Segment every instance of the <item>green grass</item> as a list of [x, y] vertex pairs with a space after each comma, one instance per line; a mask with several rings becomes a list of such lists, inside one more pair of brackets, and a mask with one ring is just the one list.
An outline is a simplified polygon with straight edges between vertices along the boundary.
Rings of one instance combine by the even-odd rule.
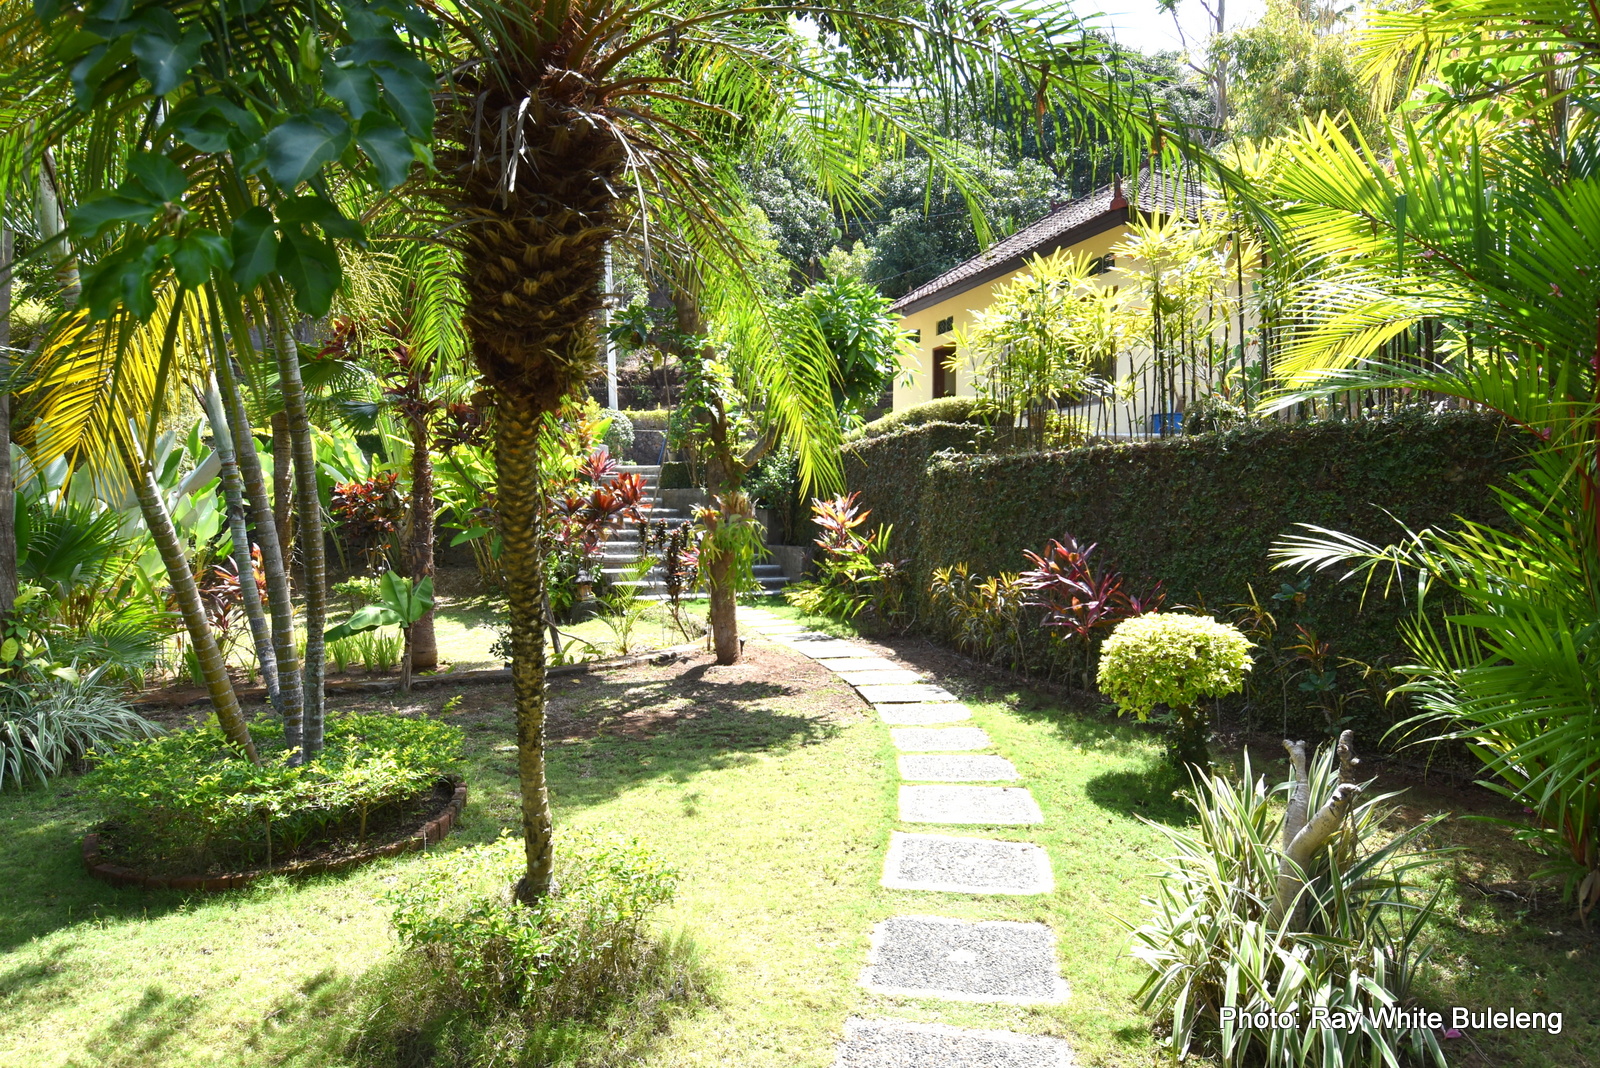
[[[678, 899], [661, 918], [663, 931], [687, 934], [712, 978], [713, 1002], [655, 1040], [647, 1065], [827, 1068], [846, 1016], [892, 1017], [1065, 1036], [1086, 1065], [1148, 1065], [1157, 1059], [1146, 1021], [1131, 998], [1139, 976], [1115, 917], [1139, 918], [1138, 899], [1159, 864], [1159, 836], [1139, 819], [1183, 820], [1151, 736], [1130, 725], [1095, 718], [1020, 685], [970, 690], [974, 721], [1017, 766], [1046, 814], [1042, 827], [997, 829], [993, 835], [1038, 842], [1051, 852], [1058, 889], [1038, 898], [968, 897], [885, 890], [877, 884], [896, 810], [894, 756], [886, 730], [833, 679], [814, 685], [678, 664], [555, 682], [549, 770], [559, 825], [637, 834], [684, 872]], [[403, 857], [349, 873], [218, 896], [115, 890], [86, 878], [77, 862], [76, 841], [92, 820], [67, 781], [0, 799], [0, 1065], [341, 1066], [350, 1030], [383, 989], [394, 953], [380, 896], [417, 861]], [[1428, 1000], [1437, 1004], [1529, 1004], [1534, 990], [1568, 1014], [1567, 1034], [1486, 1044], [1492, 1063], [1590, 1065], [1600, 1004], [1592, 979], [1594, 940], [1551, 936], [1547, 910], [1521, 917], [1450, 882], [1438, 924], [1445, 970]], [[1062, 1006], [1027, 1008], [897, 1000], [869, 994], [857, 984], [874, 922], [907, 913], [1045, 922], [1055, 928], [1072, 998]], [[512, 722], [505, 688], [468, 687], [450, 717], [468, 732], [469, 818], [443, 848], [490, 840], [518, 824]], [[1498, 829], [1455, 822], [1474, 847], [1462, 874], [1488, 881], [1525, 877], [1527, 857]], [[442, 688], [366, 705], [434, 715], [456, 692]]]

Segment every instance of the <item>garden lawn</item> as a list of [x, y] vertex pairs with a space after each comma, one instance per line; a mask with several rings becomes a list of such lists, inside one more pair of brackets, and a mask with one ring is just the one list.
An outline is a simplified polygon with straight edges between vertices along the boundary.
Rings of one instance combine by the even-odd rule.
[[[676, 1020], [643, 1062], [653, 1066], [828, 1068], [846, 1016], [888, 1017], [1057, 1035], [1071, 1040], [1084, 1065], [1150, 1065], [1157, 1058], [1145, 1019], [1131, 998], [1139, 977], [1116, 916], [1135, 917], [1161, 853], [1158, 835], [1138, 818], [1183, 820], [1155, 748], [1139, 729], [1068, 710], [1058, 699], [1003, 681], [943, 680], [967, 692], [975, 717], [1040, 801], [1047, 822], [988, 835], [1038, 842], [1050, 851], [1058, 889], [1032, 899], [885, 891], [878, 883], [895, 814], [897, 778], [887, 731], [840, 681], [787, 651], [752, 640], [745, 664], [719, 669], [705, 657], [553, 680], [549, 767], [559, 826], [634, 834], [667, 856], [684, 874], [676, 902], [660, 917], [663, 931], [687, 934], [711, 980], [712, 1002]], [[377, 995], [394, 949], [382, 896], [417, 860], [403, 857], [353, 872], [214, 896], [116, 890], [86, 878], [77, 861], [76, 842], [93, 820], [67, 780], [0, 800], [0, 1066], [349, 1065], [348, 1040]], [[1027, 1008], [895, 999], [869, 994], [858, 985], [872, 925], [901, 914], [1049, 922], [1072, 997], [1062, 1006]], [[1595, 992], [1577, 988], [1592, 971], [1594, 942], [1553, 938], [1452, 882], [1444, 907], [1446, 995], [1499, 1005], [1537, 975], [1554, 1007], [1569, 1007], [1568, 1036], [1515, 1045], [1518, 1064], [1591, 1065]], [[366, 701], [360, 707], [444, 716], [466, 728], [467, 820], [442, 848], [487, 841], [516, 827], [516, 784], [509, 694], [504, 687], [462, 687]], [[1503, 876], [1505, 836], [1475, 828], [1484, 837], [1482, 878]]]

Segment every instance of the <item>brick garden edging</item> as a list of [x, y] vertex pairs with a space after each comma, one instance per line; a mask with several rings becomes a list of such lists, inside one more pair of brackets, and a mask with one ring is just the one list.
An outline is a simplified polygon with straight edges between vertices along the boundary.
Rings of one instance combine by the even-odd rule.
[[156, 889], [218, 891], [241, 888], [264, 876], [281, 874], [302, 875], [347, 870], [383, 857], [395, 856], [424, 849], [442, 840], [453, 828], [465, 805], [467, 793], [466, 785], [442, 780], [439, 786], [452, 789], [451, 799], [442, 812], [410, 836], [373, 849], [331, 860], [317, 860], [219, 876], [182, 875], [178, 876], [148, 876], [101, 859], [99, 834], [92, 833], [83, 838], [82, 859], [89, 874], [115, 886], [129, 886]]

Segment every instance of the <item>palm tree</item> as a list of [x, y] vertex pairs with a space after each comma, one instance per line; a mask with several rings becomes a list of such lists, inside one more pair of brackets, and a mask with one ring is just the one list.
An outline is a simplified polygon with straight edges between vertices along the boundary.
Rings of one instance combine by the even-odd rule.
[[717, 143], [765, 141], [783, 130], [791, 143], [807, 143], [830, 191], [842, 192], [868, 145], [896, 152], [910, 142], [943, 158], [940, 140], [915, 118], [925, 98], [952, 104], [996, 95], [996, 75], [1055, 122], [1067, 115], [1116, 123], [1127, 115], [1121, 84], [1106, 75], [1093, 48], [1062, 48], [1064, 36], [1082, 41], [1081, 28], [1069, 16], [1048, 25], [987, 4], [933, 9], [924, 20], [841, 6], [821, 13], [832, 34], [904, 79], [893, 88], [848, 74], [836, 53], [790, 30], [787, 7], [670, 6], [638, 0], [433, 0], [428, 9], [446, 28], [448, 74], [439, 101], [437, 176], [428, 190], [451, 220], [451, 238], [461, 249], [466, 324], [479, 374], [495, 395], [495, 449], [513, 657], [527, 870], [517, 894], [529, 902], [549, 892], [552, 874], [551, 817], [543, 761], [544, 701], [543, 570], [537, 518], [543, 503], [537, 442], [542, 421], [593, 374], [606, 246], [630, 210], [672, 210], [699, 247], [737, 249], [723, 221], [735, 214], [735, 177], [718, 158]]
[[[1593, 669], [1600, 633], [1600, 282], [1600, 180], [1591, 165], [1600, 137], [1570, 95], [1574, 79], [1600, 59], [1595, 12], [1582, 4], [1545, 0], [1530, 5], [1468, 0], [1377, 16], [1368, 39], [1373, 67], [1433, 79], [1439, 106], [1402, 126], [1396, 153], [1383, 153], [1326, 122], [1308, 127], [1281, 149], [1267, 179], [1271, 229], [1280, 237], [1279, 255], [1301, 265], [1289, 311], [1300, 323], [1275, 368], [1290, 386], [1279, 403], [1351, 389], [1409, 387], [1493, 411], [1531, 432], [1529, 467], [1504, 488], [1505, 526], [1404, 532], [1393, 546], [1377, 546], [1319, 528], [1282, 540], [1275, 553], [1283, 565], [1303, 568], [1342, 567], [1368, 578], [1404, 572], [1419, 609], [1405, 634], [1417, 661], [1405, 690], [1417, 695], [1426, 721], [1470, 745], [1507, 793], [1534, 811], [1543, 838], [1584, 913], [1600, 902], [1600, 699]], [[1444, 335], [1424, 357], [1385, 357], [1383, 343], [1426, 318]], [[1472, 85], [1454, 86], [1435, 64], [1445, 57], [1476, 72]], [[1423, 613], [1447, 598], [1465, 607], [1443, 617]]]

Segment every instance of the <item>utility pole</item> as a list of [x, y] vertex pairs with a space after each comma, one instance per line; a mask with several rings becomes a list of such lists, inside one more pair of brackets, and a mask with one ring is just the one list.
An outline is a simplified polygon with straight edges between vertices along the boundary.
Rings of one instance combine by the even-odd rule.
[[611, 248], [608, 244], [605, 257], [605, 295], [603, 319], [607, 382], [608, 408], [614, 411], [619, 409], [616, 352], [615, 342], [610, 335], [613, 277]]

